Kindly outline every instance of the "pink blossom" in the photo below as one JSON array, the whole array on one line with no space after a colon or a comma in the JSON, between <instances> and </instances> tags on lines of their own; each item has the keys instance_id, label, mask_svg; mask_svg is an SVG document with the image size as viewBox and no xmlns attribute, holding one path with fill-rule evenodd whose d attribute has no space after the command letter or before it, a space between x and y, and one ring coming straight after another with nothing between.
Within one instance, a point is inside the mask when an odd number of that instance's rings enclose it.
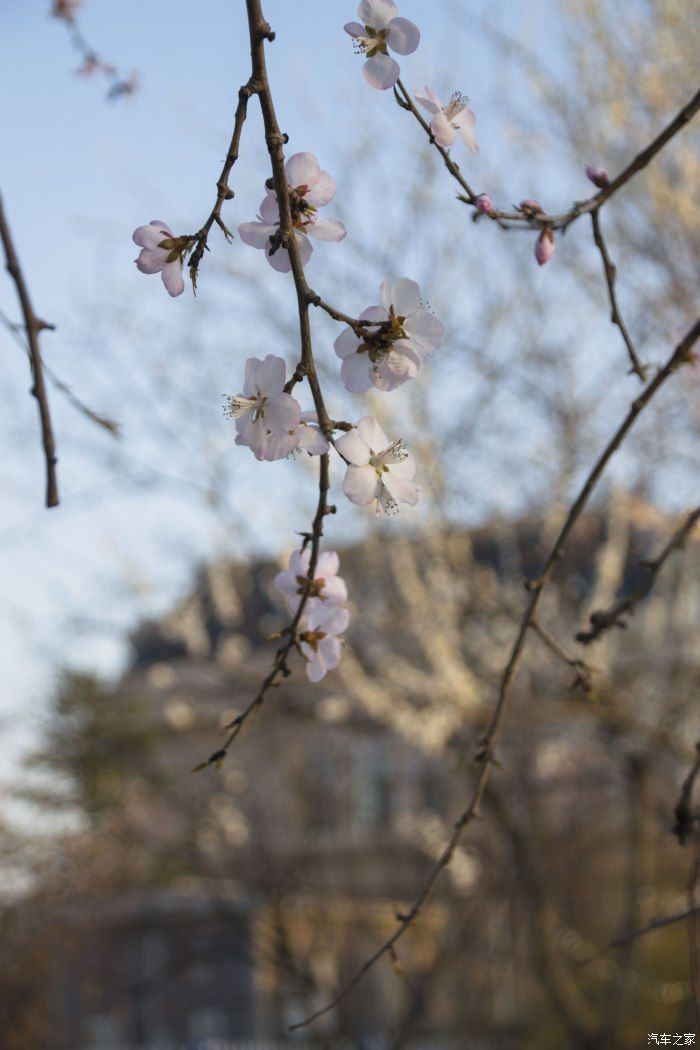
<instances>
[{"instance_id":1,"label":"pink blossom","mask_svg":"<svg viewBox=\"0 0 700 1050\"><path fill-rule=\"evenodd\" d=\"M335 182L329 174L321 169L315 156L306 151L291 156L285 165L294 230L302 265L307 263L313 250L309 237L324 241L338 242L346 236L346 231L342 223L335 220L317 219L318 209L331 201L335 194ZM280 214L276 193L269 190L261 204L258 220L240 224L237 230L244 244L260 249L264 249L270 265L279 272L290 272L291 266L288 251L276 240L280 223Z\"/></svg>"},{"instance_id":2,"label":"pink blossom","mask_svg":"<svg viewBox=\"0 0 700 1050\"><path fill-rule=\"evenodd\" d=\"M547 263L554 253L555 249L555 244L553 232L549 227L545 227L542 231L536 242L534 255L539 265L541 266Z\"/></svg>"},{"instance_id":3,"label":"pink blossom","mask_svg":"<svg viewBox=\"0 0 700 1050\"><path fill-rule=\"evenodd\" d=\"M235 422L237 432L236 444L250 447L258 460L276 460L289 455L299 444L297 429L301 421L301 408L291 395L284 392L286 365L282 358L268 354L263 360L253 357L246 362L243 394L229 398L228 412Z\"/></svg>"},{"instance_id":4,"label":"pink blossom","mask_svg":"<svg viewBox=\"0 0 700 1050\"><path fill-rule=\"evenodd\" d=\"M338 667L342 653L342 641L337 637L347 629L349 621L349 612L346 608L330 607L319 602L302 615L299 627L300 648L307 661L306 669L308 678L313 682L320 682L328 671Z\"/></svg>"},{"instance_id":5,"label":"pink blossom","mask_svg":"<svg viewBox=\"0 0 700 1050\"><path fill-rule=\"evenodd\" d=\"M595 186L601 189L607 186L610 182L610 178L607 170L599 166L593 165L588 165L585 170L588 178Z\"/></svg>"},{"instance_id":6,"label":"pink blossom","mask_svg":"<svg viewBox=\"0 0 700 1050\"><path fill-rule=\"evenodd\" d=\"M416 93L416 99L433 117L430 127L433 138L438 145L447 148L454 143L459 132L463 141L472 154L477 154L479 149L474 133L476 117L468 105L468 98L459 92L454 92L445 107L437 95L430 87L426 86L423 95Z\"/></svg>"},{"instance_id":7,"label":"pink blossom","mask_svg":"<svg viewBox=\"0 0 700 1050\"><path fill-rule=\"evenodd\" d=\"M140 272L148 274L160 273L164 285L169 294L175 298L184 291L184 281L182 276L183 252L186 242L181 238L176 238L168 226L160 220L153 220L149 224L137 228L133 234L133 240L142 249L135 262Z\"/></svg>"},{"instance_id":8,"label":"pink blossom","mask_svg":"<svg viewBox=\"0 0 700 1050\"><path fill-rule=\"evenodd\" d=\"M397 16L398 10L393 0L361 0L358 9L359 22L350 22L343 27L352 38L357 52L366 56L363 72L365 79L370 86L383 90L390 88L396 83L400 75L400 66L388 55L388 48L400 55L409 55L417 49L420 39L420 31L411 21Z\"/></svg>"},{"instance_id":9,"label":"pink blossom","mask_svg":"<svg viewBox=\"0 0 700 1050\"><path fill-rule=\"evenodd\" d=\"M309 611L315 602L320 602L330 606L342 606L347 600L347 586L339 575L340 561L337 552L328 551L319 553L305 608ZM292 611L297 609L306 588L311 551L308 547L303 550L296 550L291 555L288 569L276 575L274 581L275 588L286 596Z\"/></svg>"},{"instance_id":10,"label":"pink blossom","mask_svg":"<svg viewBox=\"0 0 700 1050\"><path fill-rule=\"evenodd\" d=\"M393 282L383 281L380 290L383 305L368 307L359 318L377 323L367 327L361 338L350 326L344 329L334 343L335 352L342 360L341 377L347 390L356 393L364 393L372 387L387 391L394 389L415 376L442 343L444 332L442 323L421 305L420 289L417 283L407 278L400 278Z\"/></svg>"},{"instance_id":11,"label":"pink blossom","mask_svg":"<svg viewBox=\"0 0 700 1050\"><path fill-rule=\"evenodd\" d=\"M375 515L397 513L400 501L414 507L419 500L421 489L411 481L415 473L415 461L401 441L390 441L372 416L365 416L357 422L357 427L335 441L335 448L348 463L342 490L351 502L361 505L375 504Z\"/></svg>"},{"instance_id":12,"label":"pink blossom","mask_svg":"<svg viewBox=\"0 0 700 1050\"><path fill-rule=\"evenodd\" d=\"M476 197L475 206L478 213L487 214L493 210L493 201L490 195L486 194L480 194Z\"/></svg>"}]
</instances>

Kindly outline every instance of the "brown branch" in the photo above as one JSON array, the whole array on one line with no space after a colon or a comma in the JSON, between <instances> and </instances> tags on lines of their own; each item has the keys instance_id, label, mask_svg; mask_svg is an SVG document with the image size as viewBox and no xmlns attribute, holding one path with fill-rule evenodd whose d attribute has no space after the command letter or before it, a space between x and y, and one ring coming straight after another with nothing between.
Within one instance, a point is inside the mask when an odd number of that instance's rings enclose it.
<instances>
[{"instance_id":1,"label":"brown branch","mask_svg":"<svg viewBox=\"0 0 700 1050\"><path fill-rule=\"evenodd\" d=\"M498 697L487 731L480 744L476 757L480 768L469 802L457 821L447 845L426 879L420 892L408 913L396 915L398 926L392 935L376 950L330 1002L290 1028L294 1031L306 1026L338 1005L361 980L377 961L395 950L395 945L415 922L429 898L443 870L448 866L466 827L479 816L481 804L495 759L495 748L510 695L511 686L525 648L527 635L535 619L542 595L564 550L573 529L610 460L632 428L637 418L668 378L689 359L691 348L700 336L700 319L675 348L666 363L635 401L592 468L571 508L537 579L527 584L530 595L501 678Z\"/></svg>"},{"instance_id":2,"label":"brown branch","mask_svg":"<svg viewBox=\"0 0 700 1050\"><path fill-rule=\"evenodd\" d=\"M44 379L39 343L39 335L41 331L53 327L35 315L27 285L22 272L0 195L0 238L3 244L6 261L6 268L15 284L24 322L29 352L29 358L33 381L31 391L37 402L39 414L46 470L46 487L45 504L50 508L58 505L59 501L56 471L57 456L48 400Z\"/></svg>"},{"instance_id":3,"label":"brown branch","mask_svg":"<svg viewBox=\"0 0 700 1050\"><path fill-rule=\"evenodd\" d=\"M217 182L217 195L215 203L206 221L192 239L196 243L188 264L194 290L196 287L197 271L204 253L208 248L208 237L214 222L220 227L228 241L232 236L221 217L222 208L225 201L233 198L234 194L229 185L229 178L233 167L239 155L241 134L247 114L248 102L255 89L252 76L248 82L239 89L238 102L235 113L232 136L222 170Z\"/></svg>"},{"instance_id":4,"label":"brown branch","mask_svg":"<svg viewBox=\"0 0 700 1050\"><path fill-rule=\"evenodd\" d=\"M689 514L683 523L676 531L656 559L641 563L645 572L644 577L635 588L608 608L596 610L589 615L590 629L576 633L576 640L584 644L589 644L596 640L603 632L613 627L626 628L626 623L621 617L632 612L637 604L649 594L655 584L656 578L669 555L675 550L681 548L700 518L700 506Z\"/></svg>"},{"instance_id":5,"label":"brown branch","mask_svg":"<svg viewBox=\"0 0 700 1050\"><path fill-rule=\"evenodd\" d=\"M599 209L591 212L591 217L594 241L600 253L607 287L611 310L611 323L619 328L628 352L632 366L631 371L635 373L643 383L647 380L646 370L639 359L629 332L620 313L615 287L617 272L616 267L610 257L601 229Z\"/></svg>"},{"instance_id":6,"label":"brown branch","mask_svg":"<svg viewBox=\"0 0 700 1050\"><path fill-rule=\"evenodd\" d=\"M688 774L683 783L679 799L674 809L675 822L673 829L673 833L677 838L681 846L685 845L693 830L697 818L692 809L692 798L695 782L700 774L700 740L696 745L696 754L694 762Z\"/></svg>"},{"instance_id":7,"label":"brown branch","mask_svg":"<svg viewBox=\"0 0 700 1050\"><path fill-rule=\"evenodd\" d=\"M329 507L327 500L329 485L329 453L320 456L319 481L319 494L316 512L312 525L312 532L304 536L304 548L310 543L311 553L304 588L299 605L291 622L281 633L287 638L277 651L270 671L263 681L256 695L246 708L225 727L228 733L221 747L214 752L209 758L195 767L193 771L198 772L212 765L219 767L248 718L261 706L270 690L278 685L281 679L292 674L287 662L292 649L298 647L297 631L309 597L317 563L325 516L334 512L334 508Z\"/></svg>"},{"instance_id":8,"label":"brown branch","mask_svg":"<svg viewBox=\"0 0 700 1050\"><path fill-rule=\"evenodd\" d=\"M242 116L237 113L238 138L235 129L229 158L237 150L248 97L257 93L261 107L274 187L280 209L279 244L288 251L297 300L300 340L300 360L286 389L305 378L311 390L320 428L330 442L334 428L326 409L314 361L309 314L309 304L319 299L306 283L293 225L288 186L285 173L283 147L285 139L279 128L268 79L264 50L265 42L274 40L274 34L263 15L260 0L246 0L251 51L252 73L246 89L248 96L238 98ZM298 647L297 630L309 596L318 558L325 516L336 510L328 504L329 474L329 453L320 456L318 504L310 533L305 535L304 546L310 544L311 554L301 601L289 626L282 632L287 639L278 650L271 669L254 698L239 716L228 726L229 732L222 746L195 769L200 770L211 765L220 765L247 719L263 702L270 689L290 673L287 661L292 649ZM234 155L219 188L226 184L227 175L235 159Z\"/></svg>"},{"instance_id":9,"label":"brown branch","mask_svg":"<svg viewBox=\"0 0 700 1050\"><path fill-rule=\"evenodd\" d=\"M694 914L700 911L700 907L694 907L663 917L655 918L643 926L626 932L615 937L607 944L607 949L620 947L649 933L685 920Z\"/></svg>"},{"instance_id":10,"label":"brown branch","mask_svg":"<svg viewBox=\"0 0 700 1050\"><path fill-rule=\"evenodd\" d=\"M592 680L593 669L582 659L570 656L564 648L554 636L535 619L530 626L545 644L557 657L574 671L576 676L572 684L571 689L581 687L590 699L596 698L597 692Z\"/></svg>"},{"instance_id":11,"label":"brown branch","mask_svg":"<svg viewBox=\"0 0 700 1050\"><path fill-rule=\"evenodd\" d=\"M563 230L584 214L595 212L646 166L677 133L690 122L700 108L700 91L698 91L651 143L643 150L613 179L593 197L575 203L569 211L561 214L533 213L524 214L520 211L507 212L493 209L488 216L507 228L510 224L526 224ZM449 172L464 190L467 198L459 198L471 206L476 206L476 194L463 176L457 164L451 159L447 150L435 143L429 125L421 115L405 87L399 79L395 96L400 106L414 115L441 156Z\"/></svg>"},{"instance_id":12,"label":"brown branch","mask_svg":"<svg viewBox=\"0 0 700 1050\"><path fill-rule=\"evenodd\" d=\"M121 436L119 423L93 410L43 361L43 370L54 388L60 392L74 409L97 425L111 433L113 437L117 438ZM19 348L29 356L29 348L22 334L23 326L14 323L0 309L0 321L8 331Z\"/></svg>"}]
</instances>

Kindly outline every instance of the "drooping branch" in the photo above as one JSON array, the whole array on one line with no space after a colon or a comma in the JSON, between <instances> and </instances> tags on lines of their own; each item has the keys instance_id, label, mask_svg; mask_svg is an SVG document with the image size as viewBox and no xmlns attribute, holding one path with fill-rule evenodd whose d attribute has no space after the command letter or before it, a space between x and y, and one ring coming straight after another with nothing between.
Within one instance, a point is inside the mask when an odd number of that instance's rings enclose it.
<instances>
[{"instance_id":1,"label":"drooping branch","mask_svg":"<svg viewBox=\"0 0 700 1050\"><path fill-rule=\"evenodd\" d=\"M0 194L0 238L3 244L6 262L6 268L15 285L24 321L32 378L31 392L37 401L45 462L46 478L45 503L48 508L57 506L59 502L56 468L57 458L55 441L47 393L45 383L39 341L40 332L54 327L38 317L35 313L29 291L18 258L3 205L2 197Z\"/></svg>"},{"instance_id":2,"label":"drooping branch","mask_svg":"<svg viewBox=\"0 0 700 1050\"><path fill-rule=\"evenodd\" d=\"M622 617L633 612L635 607L651 592L657 577L664 564L673 551L681 548L700 518L700 506L689 514L656 558L642 563L644 574L643 578L636 587L608 608L593 611L589 617L590 629L577 633L576 639L584 644L589 644L596 640L603 633L612 627L625 628L627 623Z\"/></svg>"},{"instance_id":3,"label":"drooping branch","mask_svg":"<svg viewBox=\"0 0 700 1050\"><path fill-rule=\"evenodd\" d=\"M450 839L428 875L418 896L408 912L397 915L397 927L328 1004L289 1028L293 1031L305 1027L337 1006L380 959L396 951L396 944L414 924L428 901L441 874L448 866L466 828L478 817L495 757L495 752L515 676L524 652L528 633L534 623L543 593L552 577L555 567L563 555L567 542L591 495L612 457L624 441L639 416L663 385L681 366L689 361L691 349L700 336L700 319L673 350L665 364L637 398L598 458L574 501L545 561L539 577L528 584L529 598L524 611L502 675L496 704L486 732L479 745L476 759L480 767L468 804L456 822Z\"/></svg>"},{"instance_id":4,"label":"drooping branch","mask_svg":"<svg viewBox=\"0 0 700 1050\"><path fill-rule=\"evenodd\" d=\"M678 801L674 809L675 824L674 822L673 832L681 845L685 845L687 840L691 837L696 819L692 806L692 800L695 783L700 773L700 741L696 745L696 756L689 772L683 783Z\"/></svg>"},{"instance_id":5,"label":"drooping branch","mask_svg":"<svg viewBox=\"0 0 700 1050\"><path fill-rule=\"evenodd\" d=\"M619 328L632 365L631 369L639 378L642 382L646 381L646 368L641 364L631 337L620 312L615 287L617 273L616 268L610 257L602 232L599 209L591 212L591 217L594 241L600 253L607 287L611 310L611 322Z\"/></svg>"},{"instance_id":6,"label":"drooping branch","mask_svg":"<svg viewBox=\"0 0 700 1050\"><path fill-rule=\"evenodd\" d=\"M635 940L659 929L667 927L686 920L694 914L700 909L694 908L674 913L672 915L656 918L644 925L636 929L630 930L613 938L606 946L610 949L623 946L630 941Z\"/></svg>"}]
</instances>

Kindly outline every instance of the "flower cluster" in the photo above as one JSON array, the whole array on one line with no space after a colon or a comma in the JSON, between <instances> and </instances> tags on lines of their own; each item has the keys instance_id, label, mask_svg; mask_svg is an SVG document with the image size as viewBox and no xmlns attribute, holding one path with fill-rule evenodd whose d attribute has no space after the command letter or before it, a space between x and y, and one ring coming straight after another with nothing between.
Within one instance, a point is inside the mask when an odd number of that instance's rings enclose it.
<instances>
[{"instance_id":1,"label":"flower cluster","mask_svg":"<svg viewBox=\"0 0 700 1050\"><path fill-rule=\"evenodd\" d=\"M345 226L337 220L318 219L318 209L332 201L336 191L335 181L327 172L322 171L315 156L307 151L293 155L285 164L285 172L289 193L289 201L295 237L302 265L307 263L314 249L309 237L322 241L338 242L346 236ZM280 238L280 210L276 193L273 189L268 191L260 206L258 220L240 224L238 230L241 240L247 245L264 250L269 263L275 269L281 272L288 272L292 269L289 255Z\"/></svg>"},{"instance_id":2,"label":"flower cluster","mask_svg":"<svg viewBox=\"0 0 700 1050\"><path fill-rule=\"evenodd\" d=\"M349 611L343 607L348 595L345 583L338 574L340 564L337 552L321 552L318 556L313 578L309 580L311 553L310 548L292 552L288 570L278 573L274 581L275 588L286 596L291 611L296 613L304 595L308 591L303 613L297 628L300 649L306 659L307 676L313 682L319 682L328 671L338 667L342 652L342 640L339 636L346 630L349 622Z\"/></svg>"},{"instance_id":3,"label":"flower cluster","mask_svg":"<svg viewBox=\"0 0 700 1050\"><path fill-rule=\"evenodd\" d=\"M283 359L274 355L268 355L262 360L253 356L246 361L243 394L228 397L228 414L234 419L237 433L236 444L250 447L257 459L271 461L286 457L295 450L302 450L311 455L321 455L328 451L328 441L317 424L315 413L302 411L297 400L285 391L286 365Z\"/></svg>"}]
</instances>

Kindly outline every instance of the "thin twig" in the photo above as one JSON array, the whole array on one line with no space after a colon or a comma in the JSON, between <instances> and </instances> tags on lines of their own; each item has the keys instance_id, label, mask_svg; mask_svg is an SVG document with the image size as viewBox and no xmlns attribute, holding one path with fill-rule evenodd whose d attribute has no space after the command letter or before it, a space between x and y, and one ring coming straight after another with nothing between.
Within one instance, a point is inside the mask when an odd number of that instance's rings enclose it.
<instances>
[{"instance_id":1,"label":"thin twig","mask_svg":"<svg viewBox=\"0 0 700 1050\"><path fill-rule=\"evenodd\" d=\"M193 287L196 290L197 271L204 253L208 246L208 236L214 223L218 224L228 241L232 236L221 217L221 213L224 202L233 198L234 194L229 185L229 178L233 167L239 155L241 134L247 114L248 101L256 89L252 76L248 82L239 89L237 107L235 112L233 132L222 170L217 182L217 197L209 216L198 232L192 238L196 243L188 264Z\"/></svg>"},{"instance_id":2,"label":"thin twig","mask_svg":"<svg viewBox=\"0 0 700 1050\"><path fill-rule=\"evenodd\" d=\"M611 322L619 328L628 352L632 366L631 370L637 375L642 382L646 381L646 370L640 361L628 330L620 312L615 287L617 272L616 267L610 257L602 232L599 209L591 212L591 217L594 241L600 253L607 287L611 310Z\"/></svg>"},{"instance_id":3,"label":"thin twig","mask_svg":"<svg viewBox=\"0 0 700 1050\"><path fill-rule=\"evenodd\" d=\"M564 550L573 529L610 460L632 428L637 418L668 378L689 359L691 348L700 336L700 319L675 348L666 363L634 402L591 470L570 510L545 562L539 577L527 585L530 595L501 678L498 698L486 733L480 743L476 757L480 768L469 802L457 821L447 845L428 875L418 896L408 913L396 915L398 925L393 934L377 949L331 1001L300 1022L290 1026L290 1030L297 1030L308 1025L337 1006L362 979L378 960L391 953L397 943L415 922L429 898L442 872L449 864L466 827L479 816L481 803L487 786L491 768L495 761L495 748L508 702L513 681L525 648L527 635L535 619L542 595Z\"/></svg>"},{"instance_id":4,"label":"thin twig","mask_svg":"<svg viewBox=\"0 0 700 1050\"><path fill-rule=\"evenodd\" d=\"M589 644L596 640L601 634L612 627L625 628L627 623L621 617L632 612L637 604L643 600L650 592L662 567L669 556L675 550L681 548L700 518L700 506L687 515L682 525L678 528L656 559L643 562L644 577L635 588L608 608L593 611L589 617L590 629L576 633L576 640L584 644Z\"/></svg>"},{"instance_id":5,"label":"thin twig","mask_svg":"<svg viewBox=\"0 0 700 1050\"><path fill-rule=\"evenodd\" d=\"M569 211L560 214L509 212L494 209L487 214L501 225L513 223L534 225L538 227L564 230L582 215L595 212L623 187L633 177L642 170L683 127L690 122L700 108L700 91L698 91L651 143L634 158L622 171L594 196L583 201L576 202ZM394 92L400 106L413 114L428 136L431 142L442 157L446 167L465 192L467 199L460 197L463 202L472 206L476 206L476 194L446 150L435 142L429 125L423 118L405 87L399 78L396 85L401 94Z\"/></svg>"},{"instance_id":6,"label":"thin twig","mask_svg":"<svg viewBox=\"0 0 700 1050\"><path fill-rule=\"evenodd\" d=\"M0 194L0 235L4 248L7 269L15 284L25 326L32 377L32 385L31 392L37 401L46 469L46 487L45 504L50 508L58 505L59 501L56 471L57 456L47 392L45 386L42 361L39 343L39 335L42 330L51 329L51 325L36 316L28 289L17 255Z\"/></svg>"},{"instance_id":7,"label":"thin twig","mask_svg":"<svg viewBox=\"0 0 700 1050\"><path fill-rule=\"evenodd\" d=\"M121 436L120 424L90 408L44 361L43 368L46 375L54 388L60 392L74 409L97 425L111 433L113 437L117 438ZM24 330L23 326L14 323L0 309L0 321L11 335L19 349L29 356L29 348L22 333Z\"/></svg>"},{"instance_id":8,"label":"thin twig","mask_svg":"<svg viewBox=\"0 0 700 1050\"><path fill-rule=\"evenodd\" d=\"M586 662L579 658L573 657L569 654L554 636L535 619L530 626L545 644L556 656L573 670L576 676L572 685L572 689L582 687L587 697L596 698L596 692L592 679L593 670Z\"/></svg>"},{"instance_id":9,"label":"thin twig","mask_svg":"<svg viewBox=\"0 0 700 1050\"><path fill-rule=\"evenodd\" d=\"M607 948L610 949L624 946L629 942L637 939L649 933L685 920L700 910L699 906L693 908L689 908L665 917L655 918L643 926L619 935L614 938L608 943Z\"/></svg>"}]
</instances>

